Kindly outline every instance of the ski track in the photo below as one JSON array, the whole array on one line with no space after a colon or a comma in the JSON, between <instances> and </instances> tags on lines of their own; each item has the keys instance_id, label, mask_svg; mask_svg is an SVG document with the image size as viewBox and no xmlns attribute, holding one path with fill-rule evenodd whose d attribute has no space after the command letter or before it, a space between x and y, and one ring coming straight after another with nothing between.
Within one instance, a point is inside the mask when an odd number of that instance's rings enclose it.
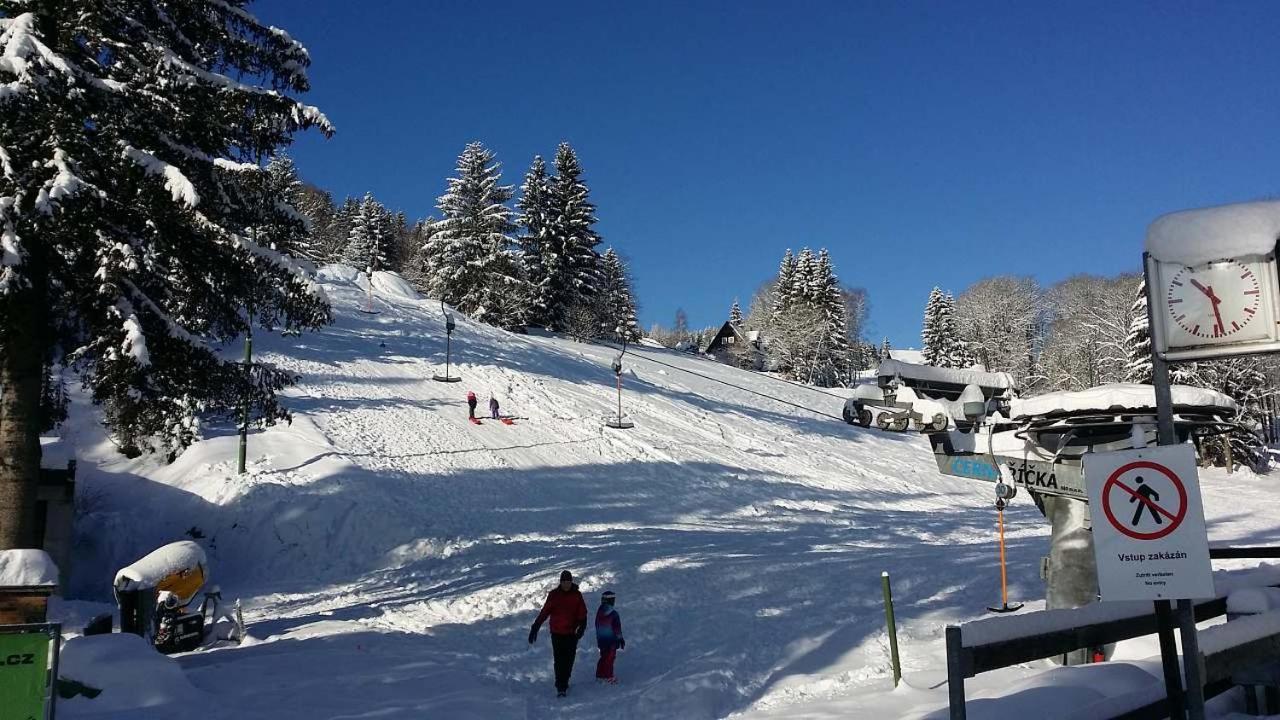
<instances>
[{"instance_id":1,"label":"ski track","mask_svg":"<svg viewBox=\"0 0 1280 720\"><path fill-rule=\"evenodd\" d=\"M841 399L689 356L632 347L624 360L624 410L637 425L628 432L602 428L601 418L617 410L609 347L509 334L460 318L453 342L459 384L432 382L442 363L444 336L437 302L379 298L377 315L356 313L365 295L356 285L329 283L336 325L298 340L259 340L263 358L301 376L286 400L299 419L250 439L251 474L232 474L229 436L203 441L167 469L105 457L83 482L129 491L135 502L92 516L105 532L129 517L152 517L151 531L96 547L101 572L196 525L209 535L215 574L227 595L244 596L252 643L182 657L194 685L216 696L230 718L419 717L469 682L490 702L474 717L571 718L716 718L850 695L887 696L891 685L880 595L880 571L892 572L905 670L927 686L937 682L944 624L978 615L997 595L990 487L940 476L920 435L870 432L650 362L653 358L839 416ZM628 644L617 660L621 686L601 688L590 681L597 652L589 638L581 644L570 699L553 698L547 629L532 649L524 638L544 595L564 567L578 575L592 613L604 588L616 589ZM1009 511L1010 594L1019 599L1039 598L1038 559L1047 549L1047 526L1024 496ZM486 418L491 390L517 423L510 427ZM467 422L465 392L479 395L480 427ZM920 699L926 709L946 700L936 692ZM318 683L316 671L341 666ZM1232 531L1251 533L1247 519Z\"/></svg>"}]
</instances>

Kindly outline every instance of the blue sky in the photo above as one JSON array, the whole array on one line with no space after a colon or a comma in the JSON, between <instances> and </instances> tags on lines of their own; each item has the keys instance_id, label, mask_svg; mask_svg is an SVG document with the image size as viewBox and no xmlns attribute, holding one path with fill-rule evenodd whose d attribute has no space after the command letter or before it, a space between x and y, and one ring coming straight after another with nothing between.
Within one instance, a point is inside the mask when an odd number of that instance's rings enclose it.
<instances>
[{"instance_id":1,"label":"blue sky","mask_svg":"<svg viewBox=\"0 0 1280 720\"><path fill-rule=\"evenodd\" d=\"M1163 211L1276 195L1280 168L1280 2L761 2L580 3L261 0L250 9L305 42L313 57L311 102L322 107L339 129L335 138L303 137L292 151L305 177L340 196L368 191L414 218L429 215L465 142L481 140L499 155L508 183L518 184L534 153L549 157L562 139L578 149L606 242L630 258L646 327L684 307L693 326L721 323L735 295L745 304L788 247L829 247L843 282L870 290L872 337L888 336L896 346L918 346L920 318L928 292L935 283L958 293L977 278L998 273L1030 274L1047 283L1081 272L1108 274L1138 269L1145 226Z\"/></svg>"}]
</instances>

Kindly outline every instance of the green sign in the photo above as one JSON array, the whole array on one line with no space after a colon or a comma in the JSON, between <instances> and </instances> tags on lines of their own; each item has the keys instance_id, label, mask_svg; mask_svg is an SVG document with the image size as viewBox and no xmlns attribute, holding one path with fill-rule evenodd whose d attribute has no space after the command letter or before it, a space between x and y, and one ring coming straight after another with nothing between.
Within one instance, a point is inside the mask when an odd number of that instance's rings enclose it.
<instances>
[{"instance_id":1,"label":"green sign","mask_svg":"<svg viewBox=\"0 0 1280 720\"><path fill-rule=\"evenodd\" d=\"M43 720L48 690L48 673L49 653L51 638L47 631L25 633L0 633L0 698L5 699L0 705L0 720Z\"/></svg>"}]
</instances>

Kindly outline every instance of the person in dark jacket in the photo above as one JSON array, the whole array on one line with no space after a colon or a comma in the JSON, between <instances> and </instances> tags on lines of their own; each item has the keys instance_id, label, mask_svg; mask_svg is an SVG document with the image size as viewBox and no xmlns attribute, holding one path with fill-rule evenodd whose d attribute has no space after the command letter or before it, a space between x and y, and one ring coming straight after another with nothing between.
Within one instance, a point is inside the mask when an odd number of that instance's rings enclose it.
<instances>
[{"instance_id":1,"label":"person in dark jacket","mask_svg":"<svg viewBox=\"0 0 1280 720\"><path fill-rule=\"evenodd\" d=\"M618 683L614 673L614 664L617 652L625 647L620 616L615 608L616 596L613 591L605 591L601 597L601 603L596 614L595 622L600 658L597 664L596 673L597 680L613 684Z\"/></svg>"},{"instance_id":2,"label":"person in dark jacket","mask_svg":"<svg viewBox=\"0 0 1280 720\"><path fill-rule=\"evenodd\" d=\"M499 401L492 394L488 402L492 420L496 420L500 419L499 410Z\"/></svg>"},{"instance_id":3,"label":"person in dark jacket","mask_svg":"<svg viewBox=\"0 0 1280 720\"><path fill-rule=\"evenodd\" d=\"M553 650L555 681L558 697L566 696L576 654L577 644L586 630L588 614L585 602L570 572L566 570L561 573L559 585L548 593L546 600L529 633L528 642L535 644L539 630L543 622L550 619L549 623Z\"/></svg>"},{"instance_id":4,"label":"person in dark jacket","mask_svg":"<svg viewBox=\"0 0 1280 720\"><path fill-rule=\"evenodd\" d=\"M475 419L475 412L477 405L477 397L473 391L468 391L467 396L467 401L469 409L469 419Z\"/></svg>"}]
</instances>

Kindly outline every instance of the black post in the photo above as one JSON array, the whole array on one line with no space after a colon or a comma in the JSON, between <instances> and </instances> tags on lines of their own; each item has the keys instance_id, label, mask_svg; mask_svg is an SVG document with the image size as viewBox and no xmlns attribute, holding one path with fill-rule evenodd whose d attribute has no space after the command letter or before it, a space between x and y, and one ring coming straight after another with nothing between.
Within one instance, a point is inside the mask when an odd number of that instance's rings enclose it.
<instances>
[{"instance_id":1,"label":"black post","mask_svg":"<svg viewBox=\"0 0 1280 720\"><path fill-rule=\"evenodd\" d=\"M446 370L445 377L448 378L450 373L451 341L451 330L447 330L446 351Z\"/></svg>"},{"instance_id":2,"label":"black post","mask_svg":"<svg viewBox=\"0 0 1280 720\"><path fill-rule=\"evenodd\" d=\"M1156 600L1154 604L1157 623L1157 631L1161 653L1163 673L1167 696L1167 708L1170 720L1185 720L1186 716L1181 677L1178 666L1172 607L1169 600Z\"/></svg>"},{"instance_id":3,"label":"black post","mask_svg":"<svg viewBox=\"0 0 1280 720\"><path fill-rule=\"evenodd\" d=\"M1154 334L1158 298L1149 273L1149 256L1144 254L1144 274L1147 295L1148 331L1151 338L1152 381L1157 411L1158 446L1171 446L1177 444L1174 422L1168 362L1157 351ZM1170 720L1182 720L1187 717L1187 698L1179 677L1177 650L1173 637L1173 614L1169 600L1157 600L1155 604L1163 670L1168 694L1168 707ZM1204 701L1199 668L1199 658L1194 615L1191 602L1180 601L1178 611L1180 629L1183 643L1187 693L1192 693L1190 710L1193 720L1204 718Z\"/></svg>"},{"instance_id":4,"label":"black post","mask_svg":"<svg viewBox=\"0 0 1280 720\"><path fill-rule=\"evenodd\" d=\"M949 720L966 720L965 693L964 685L965 677L965 671L962 660L962 632L960 626L949 625L945 629L948 689L949 703Z\"/></svg>"}]
</instances>

